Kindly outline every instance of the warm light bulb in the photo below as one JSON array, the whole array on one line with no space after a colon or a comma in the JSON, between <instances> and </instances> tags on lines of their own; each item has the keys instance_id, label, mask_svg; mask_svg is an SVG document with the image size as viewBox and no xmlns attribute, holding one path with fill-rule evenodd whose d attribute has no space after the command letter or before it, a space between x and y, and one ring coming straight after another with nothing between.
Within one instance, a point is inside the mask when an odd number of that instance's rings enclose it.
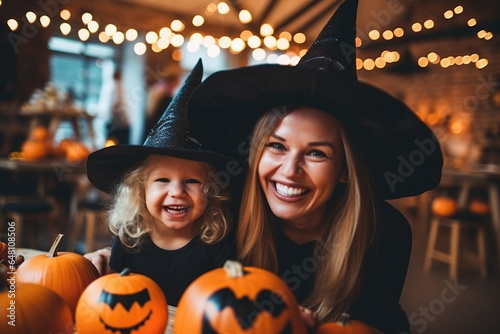
<instances>
[{"instance_id":1,"label":"warm light bulb","mask_svg":"<svg viewBox=\"0 0 500 334\"><path fill-rule=\"evenodd\" d=\"M69 20L70 16L71 18L71 13L67 10L65 9L60 12L60 17L64 20Z\"/></svg>"},{"instance_id":2,"label":"warm light bulb","mask_svg":"<svg viewBox=\"0 0 500 334\"><path fill-rule=\"evenodd\" d=\"M455 7L454 10L455 14L459 14L463 13L464 8L463 7L459 5L460 6Z\"/></svg>"},{"instance_id":3,"label":"warm light bulb","mask_svg":"<svg viewBox=\"0 0 500 334\"><path fill-rule=\"evenodd\" d=\"M231 44L232 41L230 37L226 36L221 36L223 37L219 38L218 44L221 48L226 49L230 48Z\"/></svg>"},{"instance_id":4,"label":"warm light bulb","mask_svg":"<svg viewBox=\"0 0 500 334\"><path fill-rule=\"evenodd\" d=\"M401 28L396 28L394 31L394 35L399 38L403 36L404 34L404 30Z\"/></svg>"},{"instance_id":5,"label":"warm light bulb","mask_svg":"<svg viewBox=\"0 0 500 334\"><path fill-rule=\"evenodd\" d=\"M268 36L264 38L264 44L267 48L271 49L275 49L276 48L276 44L277 42L275 37L273 36Z\"/></svg>"},{"instance_id":6,"label":"warm light bulb","mask_svg":"<svg viewBox=\"0 0 500 334\"><path fill-rule=\"evenodd\" d=\"M106 32L103 31L99 33L98 37L100 42L105 43L109 41L109 37L106 33Z\"/></svg>"},{"instance_id":7,"label":"warm light bulb","mask_svg":"<svg viewBox=\"0 0 500 334\"><path fill-rule=\"evenodd\" d=\"M158 37L157 33L153 31L148 31L150 32L146 33L145 39L147 43L151 44L155 43L158 39Z\"/></svg>"},{"instance_id":8,"label":"warm light bulb","mask_svg":"<svg viewBox=\"0 0 500 334\"><path fill-rule=\"evenodd\" d=\"M363 62L360 58L356 58L356 69L359 70L363 68Z\"/></svg>"},{"instance_id":9,"label":"warm light bulb","mask_svg":"<svg viewBox=\"0 0 500 334\"><path fill-rule=\"evenodd\" d=\"M251 48L255 49L260 47L262 43L261 39L257 36L251 36L248 40L247 42L250 48Z\"/></svg>"},{"instance_id":10,"label":"warm light bulb","mask_svg":"<svg viewBox=\"0 0 500 334\"><path fill-rule=\"evenodd\" d=\"M420 57L418 61L418 65L421 67L427 67L429 63L429 61L427 57Z\"/></svg>"},{"instance_id":11,"label":"warm light bulb","mask_svg":"<svg viewBox=\"0 0 500 334\"><path fill-rule=\"evenodd\" d=\"M289 65L290 63L290 59L286 54L284 55L280 55L277 60L278 64L285 66Z\"/></svg>"},{"instance_id":12,"label":"warm light bulb","mask_svg":"<svg viewBox=\"0 0 500 334\"><path fill-rule=\"evenodd\" d=\"M87 24L92 21L93 15L87 12L83 14L82 15L82 22L85 24Z\"/></svg>"},{"instance_id":13,"label":"warm light bulb","mask_svg":"<svg viewBox=\"0 0 500 334\"><path fill-rule=\"evenodd\" d=\"M94 21L90 21L87 26L90 32L93 33L97 32L99 28L99 26L98 22Z\"/></svg>"},{"instance_id":14,"label":"warm light bulb","mask_svg":"<svg viewBox=\"0 0 500 334\"><path fill-rule=\"evenodd\" d=\"M158 39L157 43L158 47L162 49L162 50L167 49L170 44L170 40L169 42L168 38L167 38L162 37Z\"/></svg>"},{"instance_id":15,"label":"warm light bulb","mask_svg":"<svg viewBox=\"0 0 500 334\"><path fill-rule=\"evenodd\" d=\"M382 57L378 57L375 61L375 66L380 69L385 67L386 66L386 62L385 61Z\"/></svg>"},{"instance_id":16,"label":"warm light bulb","mask_svg":"<svg viewBox=\"0 0 500 334\"><path fill-rule=\"evenodd\" d=\"M290 42L292 40L292 36L288 31L284 31L280 33L279 38L283 38Z\"/></svg>"},{"instance_id":17,"label":"warm light bulb","mask_svg":"<svg viewBox=\"0 0 500 334\"><path fill-rule=\"evenodd\" d=\"M482 59L481 59L476 62L476 66L478 69L482 69L486 67L488 64L488 60L484 58Z\"/></svg>"},{"instance_id":18,"label":"warm light bulb","mask_svg":"<svg viewBox=\"0 0 500 334\"><path fill-rule=\"evenodd\" d=\"M29 23L34 23L36 20L37 16L34 12L30 11L29 10L26 14L26 17Z\"/></svg>"},{"instance_id":19,"label":"warm light bulb","mask_svg":"<svg viewBox=\"0 0 500 334\"><path fill-rule=\"evenodd\" d=\"M238 53L244 50L245 46L245 42L240 38L236 38L232 40L231 45L231 50L237 53Z\"/></svg>"},{"instance_id":20,"label":"warm light bulb","mask_svg":"<svg viewBox=\"0 0 500 334\"><path fill-rule=\"evenodd\" d=\"M134 45L134 52L138 55L144 55L147 49L145 44L141 42L139 42Z\"/></svg>"},{"instance_id":21,"label":"warm light bulb","mask_svg":"<svg viewBox=\"0 0 500 334\"><path fill-rule=\"evenodd\" d=\"M220 14L224 15L230 12L230 7L224 2L220 2L217 6L217 8Z\"/></svg>"},{"instance_id":22,"label":"warm light bulb","mask_svg":"<svg viewBox=\"0 0 500 334\"><path fill-rule=\"evenodd\" d=\"M412 30L415 32L420 32L422 29L422 25L419 23L414 23L412 26Z\"/></svg>"},{"instance_id":23,"label":"warm light bulb","mask_svg":"<svg viewBox=\"0 0 500 334\"><path fill-rule=\"evenodd\" d=\"M266 55L266 54L265 50L258 48L260 49L255 49L252 53L252 57L257 61L261 61L265 59Z\"/></svg>"},{"instance_id":24,"label":"warm light bulb","mask_svg":"<svg viewBox=\"0 0 500 334\"><path fill-rule=\"evenodd\" d=\"M362 46L362 42L361 38L357 37L355 39L355 47L360 47Z\"/></svg>"},{"instance_id":25,"label":"warm light bulb","mask_svg":"<svg viewBox=\"0 0 500 334\"><path fill-rule=\"evenodd\" d=\"M477 20L474 18L470 18L472 19L469 19L467 23L469 27L475 26L477 24Z\"/></svg>"},{"instance_id":26,"label":"warm light bulb","mask_svg":"<svg viewBox=\"0 0 500 334\"><path fill-rule=\"evenodd\" d=\"M78 37L79 35L80 40L85 41L87 41L90 36L90 32L86 29L85 28L81 28L78 32Z\"/></svg>"},{"instance_id":27,"label":"warm light bulb","mask_svg":"<svg viewBox=\"0 0 500 334\"><path fill-rule=\"evenodd\" d=\"M60 29L63 35L68 35L71 31L71 26L67 23L63 23L60 25Z\"/></svg>"},{"instance_id":28,"label":"warm light bulb","mask_svg":"<svg viewBox=\"0 0 500 334\"><path fill-rule=\"evenodd\" d=\"M260 31L261 36L269 36L273 34L274 33L274 29L271 25L266 23L261 26Z\"/></svg>"},{"instance_id":29,"label":"warm light bulb","mask_svg":"<svg viewBox=\"0 0 500 334\"><path fill-rule=\"evenodd\" d=\"M434 27L434 21L429 19L430 20L426 20L424 23L424 27L427 29L430 29Z\"/></svg>"},{"instance_id":30,"label":"warm light bulb","mask_svg":"<svg viewBox=\"0 0 500 334\"><path fill-rule=\"evenodd\" d=\"M444 13L444 17L447 19L451 19L454 15L454 14L452 10L448 10Z\"/></svg>"},{"instance_id":31,"label":"warm light bulb","mask_svg":"<svg viewBox=\"0 0 500 334\"><path fill-rule=\"evenodd\" d=\"M192 24L196 27L199 27L204 24L204 19L201 15L197 15L195 16L194 16L192 20Z\"/></svg>"},{"instance_id":32,"label":"warm light bulb","mask_svg":"<svg viewBox=\"0 0 500 334\"><path fill-rule=\"evenodd\" d=\"M108 24L105 28L105 30L103 31L105 31L107 35L111 37L113 34L117 32L117 27L113 24Z\"/></svg>"},{"instance_id":33,"label":"warm light bulb","mask_svg":"<svg viewBox=\"0 0 500 334\"><path fill-rule=\"evenodd\" d=\"M162 27L164 28L161 28L159 32L159 36L163 37L164 38L169 38L172 33L171 29L167 27Z\"/></svg>"},{"instance_id":34,"label":"warm light bulb","mask_svg":"<svg viewBox=\"0 0 500 334\"><path fill-rule=\"evenodd\" d=\"M365 69L369 71L374 69L375 67L375 63L372 58L367 58L364 62L363 64Z\"/></svg>"},{"instance_id":35,"label":"warm light bulb","mask_svg":"<svg viewBox=\"0 0 500 334\"><path fill-rule=\"evenodd\" d=\"M294 42L298 44L302 44L306 41L306 37L305 34L298 32L300 33L296 33L293 38Z\"/></svg>"},{"instance_id":36,"label":"warm light bulb","mask_svg":"<svg viewBox=\"0 0 500 334\"><path fill-rule=\"evenodd\" d=\"M123 33L119 31L114 34L113 34L112 38L114 43L118 45L124 42L125 37Z\"/></svg>"},{"instance_id":37,"label":"warm light bulb","mask_svg":"<svg viewBox=\"0 0 500 334\"><path fill-rule=\"evenodd\" d=\"M219 46L215 45L211 45L207 50L207 52L208 56L213 58L219 56L220 52L220 50Z\"/></svg>"},{"instance_id":38,"label":"warm light bulb","mask_svg":"<svg viewBox=\"0 0 500 334\"><path fill-rule=\"evenodd\" d=\"M252 35L253 37L253 33L249 30L245 30L240 33L240 38L244 40L244 41L248 41L248 40Z\"/></svg>"},{"instance_id":39,"label":"warm light bulb","mask_svg":"<svg viewBox=\"0 0 500 334\"><path fill-rule=\"evenodd\" d=\"M127 40L129 41L133 41L137 39L138 38L138 34L137 30L133 29L128 29L125 34Z\"/></svg>"},{"instance_id":40,"label":"warm light bulb","mask_svg":"<svg viewBox=\"0 0 500 334\"><path fill-rule=\"evenodd\" d=\"M171 44L175 47L179 47L183 45L184 43L184 38L183 36L179 34L175 34L172 38L171 40Z\"/></svg>"},{"instance_id":41,"label":"warm light bulb","mask_svg":"<svg viewBox=\"0 0 500 334\"><path fill-rule=\"evenodd\" d=\"M171 26L172 31L179 32L183 30L184 30L184 25L181 21L176 19L177 20L172 21Z\"/></svg>"},{"instance_id":42,"label":"warm light bulb","mask_svg":"<svg viewBox=\"0 0 500 334\"><path fill-rule=\"evenodd\" d=\"M385 31L384 31L382 35L384 39L389 40L391 40L394 36L393 32L391 30L387 30Z\"/></svg>"},{"instance_id":43,"label":"warm light bulb","mask_svg":"<svg viewBox=\"0 0 500 334\"><path fill-rule=\"evenodd\" d=\"M190 40L187 44L186 47L189 52L194 53L198 51L200 47L200 44L197 43Z\"/></svg>"},{"instance_id":44,"label":"warm light bulb","mask_svg":"<svg viewBox=\"0 0 500 334\"><path fill-rule=\"evenodd\" d=\"M7 19L7 24L12 31L18 30L17 29L19 25L18 22L14 19L9 19L8 21Z\"/></svg>"},{"instance_id":45,"label":"warm light bulb","mask_svg":"<svg viewBox=\"0 0 500 334\"><path fill-rule=\"evenodd\" d=\"M276 43L276 45L279 50L287 50L290 46L290 44L288 40L284 38L279 38Z\"/></svg>"},{"instance_id":46,"label":"warm light bulb","mask_svg":"<svg viewBox=\"0 0 500 334\"><path fill-rule=\"evenodd\" d=\"M377 30L371 30L368 34L369 38L373 40L376 40L380 38L380 32Z\"/></svg>"},{"instance_id":47,"label":"warm light bulb","mask_svg":"<svg viewBox=\"0 0 500 334\"><path fill-rule=\"evenodd\" d=\"M202 43L204 47L208 48L216 44L215 38L213 36L207 35L203 38L203 39Z\"/></svg>"},{"instance_id":48,"label":"warm light bulb","mask_svg":"<svg viewBox=\"0 0 500 334\"><path fill-rule=\"evenodd\" d=\"M247 10L241 10L239 13L239 19L241 23L246 24L251 22L252 21L252 17L251 13Z\"/></svg>"},{"instance_id":49,"label":"warm light bulb","mask_svg":"<svg viewBox=\"0 0 500 334\"><path fill-rule=\"evenodd\" d=\"M45 28L49 25L51 21L49 17L45 15L44 15L40 17L40 24Z\"/></svg>"}]
</instances>

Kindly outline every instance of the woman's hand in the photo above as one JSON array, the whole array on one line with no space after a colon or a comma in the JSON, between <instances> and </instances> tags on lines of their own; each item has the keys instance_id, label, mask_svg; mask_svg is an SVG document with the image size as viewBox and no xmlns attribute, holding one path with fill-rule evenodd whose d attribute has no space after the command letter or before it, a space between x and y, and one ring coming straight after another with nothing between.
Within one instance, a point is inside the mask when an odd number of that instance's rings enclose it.
<instances>
[{"instance_id":1,"label":"woman's hand","mask_svg":"<svg viewBox=\"0 0 500 334\"><path fill-rule=\"evenodd\" d=\"M111 269L109 266L109 261L111 254L111 247L107 247L90 253L85 254L84 257L91 261L92 263L96 268L101 276L106 274L111 273Z\"/></svg>"},{"instance_id":2,"label":"woman's hand","mask_svg":"<svg viewBox=\"0 0 500 334\"><path fill-rule=\"evenodd\" d=\"M300 306L299 307L302 318L304 321L306 325L311 332L315 329L318 323L318 318L317 313L307 308Z\"/></svg>"}]
</instances>

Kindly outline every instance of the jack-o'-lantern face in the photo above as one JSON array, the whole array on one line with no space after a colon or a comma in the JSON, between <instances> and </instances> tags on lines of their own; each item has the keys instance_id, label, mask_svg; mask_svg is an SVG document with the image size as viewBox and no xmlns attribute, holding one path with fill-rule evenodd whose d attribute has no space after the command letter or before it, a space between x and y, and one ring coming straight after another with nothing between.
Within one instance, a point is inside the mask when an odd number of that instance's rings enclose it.
<instances>
[{"instance_id":1,"label":"jack-o'-lantern face","mask_svg":"<svg viewBox=\"0 0 500 334\"><path fill-rule=\"evenodd\" d=\"M165 330L168 317L168 311L165 297L161 289L150 279L140 274L130 274L124 271L120 274L105 275L94 282L84 291L79 301L76 312L76 325L80 334L91 333L110 333L121 334L158 333Z\"/></svg>"},{"instance_id":2,"label":"jack-o'-lantern face","mask_svg":"<svg viewBox=\"0 0 500 334\"><path fill-rule=\"evenodd\" d=\"M246 267L237 276L230 275L222 268L211 271L201 276L190 285L182 296L178 306L174 328L176 334L186 333L220 334L231 333L240 334L247 333L290 334L307 333L301 319L298 306L293 295L284 282L272 273L256 268Z\"/></svg>"}]
</instances>

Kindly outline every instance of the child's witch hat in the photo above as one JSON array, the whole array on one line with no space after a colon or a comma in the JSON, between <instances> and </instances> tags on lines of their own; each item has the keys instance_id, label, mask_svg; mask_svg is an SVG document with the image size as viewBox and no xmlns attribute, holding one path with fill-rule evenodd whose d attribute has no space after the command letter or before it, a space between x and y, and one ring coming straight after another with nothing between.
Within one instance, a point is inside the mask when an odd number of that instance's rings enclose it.
<instances>
[{"instance_id":1,"label":"child's witch hat","mask_svg":"<svg viewBox=\"0 0 500 334\"><path fill-rule=\"evenodd\" d=\"M131 169L148 156L152 154L166 155L191 160L202 161L217 165L227 161L231 158L210 151L204 150L201 144L189 136L189 126L187 114L188 102L192 93L200 83L203 75L203 68L201 60L199 60L158 122L151 130L143 145L118 145L105 148L92 153L87 159L87 175L92 184L102 191L111 192L121 180L125 173Z\"/></svg>"}]
</instances>

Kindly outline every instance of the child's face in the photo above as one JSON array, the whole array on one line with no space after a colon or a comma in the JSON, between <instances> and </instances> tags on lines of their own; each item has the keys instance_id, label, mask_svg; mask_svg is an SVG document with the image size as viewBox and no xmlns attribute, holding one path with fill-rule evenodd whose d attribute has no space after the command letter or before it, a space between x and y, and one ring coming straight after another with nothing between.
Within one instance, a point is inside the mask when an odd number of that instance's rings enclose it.
<instances>
[{"instance_id":1,"label":"child's face","mask_svg":"<svg viewBox=\"0 0 500 334\"><path fill-rule=\"evenodd\" d=\"M207 170L204 164L200 162L167 156L159 156L158 158L151 161L151 172L146 179L145 186L145 197L147 209L155 219L155 227L157 232L175 233L188 234L194 232L194 226L192 223L202 215L207 205L206 197L202 190L201 185L208 179Z\"/></svg>"}]
</instances>

